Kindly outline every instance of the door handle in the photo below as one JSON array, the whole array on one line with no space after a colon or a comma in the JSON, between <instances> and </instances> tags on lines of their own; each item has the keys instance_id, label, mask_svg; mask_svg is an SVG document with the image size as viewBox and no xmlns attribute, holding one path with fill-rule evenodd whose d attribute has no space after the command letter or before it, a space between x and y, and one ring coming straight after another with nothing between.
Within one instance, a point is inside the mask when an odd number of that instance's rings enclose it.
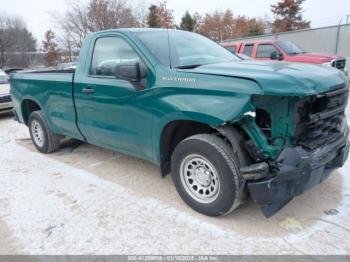
<instances>
[{"instance_id":1,"label":"door handle","mask_svg":"<svg viewBox=\"0 0 350 262\"><path fill-rule=\"evenodd\" d=\"M90 87L86 87L88 88L84 88L83 87L82 92L86 94L91 94L95 92L95 89L94 89Z\"/></svg>"}]
</instances>

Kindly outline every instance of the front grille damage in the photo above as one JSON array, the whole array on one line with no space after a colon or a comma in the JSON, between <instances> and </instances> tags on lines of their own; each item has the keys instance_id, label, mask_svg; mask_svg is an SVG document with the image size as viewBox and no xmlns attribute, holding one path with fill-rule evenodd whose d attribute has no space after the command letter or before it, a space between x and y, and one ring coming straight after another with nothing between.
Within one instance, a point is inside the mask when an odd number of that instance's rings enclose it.
<instances>
[{"instance_id":1,"label":"front grille damage","mask_svg":"<svg viewBox=\"0 0 350 262\"><path fill-rule=\"evenodd\" d=\"M342 59L339 59L332 61L332 67L334 67L340 70L344 71L346 63L346 60L344 58L340 58Z\"/></svg>"},{"instance_id":2,"label":"front grille damage","mask_svg":"<svg viewBox=\"0 0 350 262\"><path fill-rule=\"evenodd\" d=\"M350 144L348 140L349 130L347 126L344 112L348 101L348 88L343 84L332 91L320 94L303 97L295 96L285 97L263 96L254 96L252 102L256 109L256 119L249 118L244 121L242 126L247 134L253 133L250 129L258 129L254 136L250 135L247 142L249 152L254 160L253 164L241 168L241 173L246 180L250 195L255 202L260 205L265 216L269 217L279 210L294 197L301 194L326 179L334 169L343 166L348 156ZM270 154L275 148L279 149L277 155ZM286 143L276 140L279 137L283 137ZM256 139L263 136L267 139ZM254 143L250 142L255 139Z\"/></svg>"},{"instance_id":3,"label":"front grille damage","mask_svg":"<svg viewBox=\"0 0 350 262\"><path fill-rule=\"evenodd\" d=\"M348 101L348 96L349 92L346 83L332 88L332 91L309 96L268 96L254 95L252 98L252 103L255 108L256 115L254 119L246 118L240 122L240 125L246 133L246 142L248 150L253 159L257 160L274 160L285 147L301 147L305 150L312 151L327 144L331 144L344 136L344 131L346 127L345 109Z\"/></svg>"},{"instance_id":4,"label":"front grille damage","mask_svg":"<svg viewBox=\"0 0 350 262\"><path fill-rule=\"evenodd\" d=\"M342 124L345 117L344 113L348 99L348 87L306 98L296 103L295 110L295 121L296 125L294 139L294 144L303 146L308 149L312 150L326 143L332 142L339 138Z\"/></svg>"}]
</instances>

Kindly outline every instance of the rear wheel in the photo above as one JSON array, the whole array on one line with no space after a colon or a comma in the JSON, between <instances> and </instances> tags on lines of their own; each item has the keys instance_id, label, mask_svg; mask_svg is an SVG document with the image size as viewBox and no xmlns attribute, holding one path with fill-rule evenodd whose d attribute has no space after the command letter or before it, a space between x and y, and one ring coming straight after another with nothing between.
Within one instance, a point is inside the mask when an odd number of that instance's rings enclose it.
<instances>
[{"instance_id":1,"label":"rear wheel","mask_svg":"<svg viewBox=\"0 0 350 262\"><path fill-rule=\"evenodd\" d=\"M46 120L42 112L43 111L35 111L30 114L28 124L31 138L33 143L39 152L44 153L50 153L56 151L60 146L60 136L52 132L49 128Z\"/></svg>"},{"instance_id":2,"label":"rear wheel","mask_svg":"<svg viewBox=\"0 0 350 262\"><path fill-rule=\"evenodd\" d=\"M228 214L239 206L241 202L243 194L243 186L244 184L239 171L239 160L234 154L232 148L222 139L214 135L204 134L200 134L188 138L182 141L175 149L172 156L171 166L172 170L172 177L176 188L182 199L191 207L195 210L206 215L213 216L218 216Z\"/></svg>"}]
</instances>

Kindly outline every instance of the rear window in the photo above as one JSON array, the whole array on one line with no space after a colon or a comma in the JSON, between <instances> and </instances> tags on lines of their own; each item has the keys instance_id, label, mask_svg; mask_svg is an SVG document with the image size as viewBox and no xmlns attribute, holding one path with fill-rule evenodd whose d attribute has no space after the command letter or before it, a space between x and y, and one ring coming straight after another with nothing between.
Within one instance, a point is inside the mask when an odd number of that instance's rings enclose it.
<instances>
[{"instance_id":1,"label":"rear window","mask_svg":"<svg viewBox=\"0 0 350 262\"><path fill-rule=\"evenodd\" d=\"M224 46L229 52L230 50L230 52L235 54L236 52L236 47L234 46Z\"/></svg>"},{"instance_id":2,"label":"rear window","mask_svg":"<svg viewBox=\"0 0 350 262\"><path fill-rule=\"evenodd\" d=\"M254 44L248 44L244 46L243 54L247 56L252 57L253 45Z\"/></svg>"}]
</instances>

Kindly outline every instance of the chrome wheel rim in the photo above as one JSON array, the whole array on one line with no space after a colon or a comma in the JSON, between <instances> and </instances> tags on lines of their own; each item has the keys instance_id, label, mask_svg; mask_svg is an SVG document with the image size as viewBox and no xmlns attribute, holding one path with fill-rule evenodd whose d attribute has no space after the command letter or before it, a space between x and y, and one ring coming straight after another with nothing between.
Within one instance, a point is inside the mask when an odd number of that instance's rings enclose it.
<instances>
[{"instance_id":1,"label":"chrome wheel rim","mask_svg":"<svg viewBox=\"0 0 350 262\"><path fill-rule=\"evenodd\" d=\"M37 120L33 120L31 124L31 128L33 139L36 145L40 147L43 147L44 145L44 133L42 128L40 124Z\"/></svg>"},{"instance_id":2,"label":"chrome wheel rim","mask_svg":"<svg viewBox=\"0 0 350 262\"><path fill-rule=\"evenodd\" d=\"M192 154L184 158L181 163L180 168L180 176L182 184L188 194L195 200L201 203L206 203L206 204L214 202L217 198L219 194L220 188L220 182L218 174L216 170L209 160L200 155Z\"/></svg>"}]
</instances>

